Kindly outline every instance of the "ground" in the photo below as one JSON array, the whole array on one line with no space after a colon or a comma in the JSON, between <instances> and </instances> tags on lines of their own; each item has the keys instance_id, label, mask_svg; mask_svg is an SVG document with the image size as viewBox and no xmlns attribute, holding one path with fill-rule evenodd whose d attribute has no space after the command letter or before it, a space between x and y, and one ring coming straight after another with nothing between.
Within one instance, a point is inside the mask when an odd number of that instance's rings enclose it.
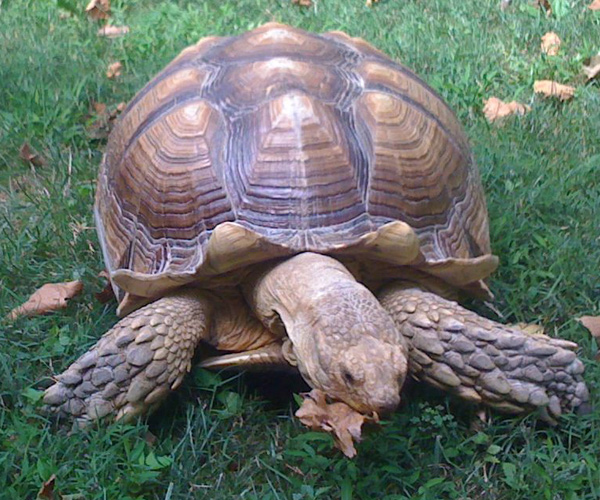
<instances>
[{"instance_id":1,"label":"ground","mask_svg":"<svg viewBox=\"0 0 600 500\"><path fill-rule=\"evenodd\" d=\"M316 31L342 30L371 42L424 77L454 108L469 135L488 196L492 245L502 265L489 284L497 298L493 308L474 302L479 313L506 322L542 323L548 333L579 342L593 404L597 400L600 377L592 339L574 318L599 314L600 210L600 83L586 83L581 71L582 61L600 51L600 15L578 0L550 0L554 11L550 17L525 0L514 0L502 11L499 0L382 0L368 8L362 0L314 0L309 8L283 0L135 1L113 0L111 23L128 25L131 33L115 40L97 37L98 23L84 16L84 0L0 0L0 311L1 317L44 283L83 279L86 291L59 314L0 322L0 489L4 498L34 498L43 483L55 474L54 498L113 499L255 498L259 499L364 498L409 499L466 498L591 499L600 497L600 410L585 416L567 415L555 429L533 419L493 415L489 423L474 427L473 409L419 385L410 388L400 411L379 428L369 430L355 461L343 458L326 435L306 431L292 416L297 404L290 392L266 390L273 377L302 391L298 380L279 377L213 375L197 368L168 403L168 410L132 425L99 425L74 434L54 426L39 411L40 390L48 376L60 372L115 322L115 304L100 305L93 293L103 286L97 275L103 266L91 215L97 169L106 140L93 115L94 103L107 104L109 112L126 100L185 46L208 34L235 34L273 20ZM502 125L489 125L482 114L483 100L491 96L523 102L532 108L526 116L508 118ZM567 102L543 99L532 92L533 81L551 79L576 86L575 98ZM541 36L554 30L563 41L558 57L544 56L539 49ZM26 141L47 160L44 166L27 165L19 157L19 147ZM117 60L123 63L122 76L108 80L106 67Z\"/></svg>"}]
</instances>

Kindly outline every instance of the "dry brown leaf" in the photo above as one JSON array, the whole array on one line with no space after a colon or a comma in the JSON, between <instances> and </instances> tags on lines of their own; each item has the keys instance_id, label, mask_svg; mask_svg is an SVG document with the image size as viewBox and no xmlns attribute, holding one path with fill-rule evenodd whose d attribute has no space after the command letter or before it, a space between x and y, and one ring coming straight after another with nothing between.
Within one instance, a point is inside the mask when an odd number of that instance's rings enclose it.
<instances>
[{"instance_id":1,"label":"dry brown leaf","mask_svg":"<svg viewBox=\"0 0 600 500\"><path fill-rule=\"evenodd\" d=\"M292 4L298 5L304 7L311 7L312 5L312 0L292 0Z\"/></svg>"},{"instance_id":2,"label":"dry brown leaf","mask_svg":"<svg viewBox=\"0 0 600 500\"><path fill-rule=\"evenodd\" d=\"M600 342L600 316L582 316L576 320L581 323L584 327L588 329L592 336Z\"/></svg>"},{"instance_id":3,"label":"dry brown leaf","mask_svg":"<svg viewBox=\"0 0 600 500\"><path fill-rule=\"evenodd\" d=\"M571 99L574 95L575 88L570 86L564 85L553 81L548 80L544 80L540 81L534 81L534 93L541 93L548 97L557 97L563 101Z\"/></svg>"},{"instance_id":4,"label":"dry brown leaf","mask_svg":"<svg viewBox=\"0 0 600 500\"><path fill-rule=\"evenodd\" d=\"M597 344L600 346L600 316L582 316L576 320L581 323L590 333L595 339ZM595 359L600 362L600 351L596 353Z\"/></svg>"},{"instance_id":5,"label":"dry brown leaf","mask_svg":"<svg viewBox=\"0 0 600 500\"><path fill-rule=\"evenodd\" d=\"M103 278L107 281L104 287L101 291L94 294L96 298L99 302L103 304L108 302L114 298L114 292L111 284L109 275L106 269L102 270L97 276Z\"/></svg>"},{"instance_id":6,"label":"dry brown leaf","mask_svg":"<svg viewBox=\"0 0 600 500\"><path fill-rule=\"evenodd\" d=\"M54 474L45 482L44 482L37 495L37 498L48 500L54 500L55 496L54 495L54 490L56 479L56 475Z\"/></svg>"},{"instance_id":7,"label":"dry brown leaf","mask_svg":"<svg viewBox=\"0 0 600 500\"><path fill-rule=\"evenodd\" d=\"M26 142L24 142L21 146L19 151L19 155L22 160L27 163L37 167L43 167L46 163L45 159Z\"/></svg>"},{"instance_id":8,"label":"dry brown leaf","mask_svg":"<svg viewBox=\"0 0 600 500\"><path fill-rule=\"evenodd\" d=\"M588 4L588 8L592 10L600 10L600 0L594 0L589 6Z\"/></svg>"},{"instance_id":9,"label":"dry brown leaf","mask_svg":"<svg viewBox=\"0 0 600 500\"><path fill-rule=\"evenodd\" d=\"M83 291L83 283L80 281L70 281L72 282L60 283L46 284L34 292L26 302L14 309L9 313L8 318L13 319L25 315L29 316L47 313L66 307L69 300Z\"/></svg>"},{"instance_id":10,"label":"dry brown leaf","mask_svg":"<svg viewBox=\"0 0 600 500\"><path fill-rule=\"evenodd\" d=\"M110 17L110 0L91 0L87 6L85 10L89 17L96 20L107 19Z\"/></svg>"},{"instance_id":11,"label":"dry brown leaf","mask_svg":"<svg viewBox=\"0 0 600 500\"><path fill-rule=\"evenodd\" d=\"M361 427L365 421L378 422L377 415L369 416L359 413L344 403L339 402L328 404L325 393L314 388L310 393L304 394L304 402L295 415L305 425L314 430L321 430L332 433L337 447L349 458L353 458L356 454L353 441L359 442L361 438Z\"/></svg>"},{"instance_id":12,"label":"dry brown leaf","mask_svg":"<svg viewBox=\"0 0 600 500\"><path fill-rule=\"evenodd\" d=\"M588 80L591 80L597 77L600 73L600 53L592 57L583 65L583 70L586 75Z\"/></svg>"},{"instance_id":13,"label":"dry brown leaf","mask_svg":"<svg viewBox=\"0 0 600 500\"><path fill-rule=\"evenodd\" d=\"M542 36L541 41L541 49L543 53L550 56L554 56L558 54L561 43L561 41L557 34L553 32L549 32Z\"/></svg>"},{"instance_id":14,"label":"dry brown leaf","mask_svg":"<svg viewBox=\"0 0 600 500\"><path fill-rule=\"evenodd\" d=\"M513 101L506 103L496 97L492 97L484 101L484 106L483 111L488 121L492 122L513 114L523 115L530 110L529 106Z\"/></svg>"},{"instance_id":15,"label":"dry brown leaf","mask_svg":"<svg viewBox=\"0 0 600 500\"><path fill-rule=\"evenodd\" d=\"M121 75L122 70L123 66L121 62L117 61L109 65L107 70L106 73L107 78L112 79L113 79Z\"/></svg>"},{"instance_id":16,"label":"dry brown leaf","mask_svg":"<svg viewBox=\"0 0 600 500\"><path fill-rule=\"evenodd\" d=\"M102 36L110 38L114 38L126 35L129 31L129 26L122 26L106 25L98 30L98 36Z\"/></svg>"}]
</instances>

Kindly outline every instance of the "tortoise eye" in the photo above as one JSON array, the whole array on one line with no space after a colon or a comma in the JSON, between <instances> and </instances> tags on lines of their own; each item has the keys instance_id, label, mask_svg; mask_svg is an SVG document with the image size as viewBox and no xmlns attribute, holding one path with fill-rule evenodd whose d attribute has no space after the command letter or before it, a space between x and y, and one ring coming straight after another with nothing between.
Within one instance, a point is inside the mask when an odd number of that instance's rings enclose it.
<instances>
[{"instance_id":1,"label":"tortoise eye","mask_svg":"<svg viewBox=\"0 0 600 500\"><path fill-rule=\"evenodd\" d=\"M343 370L342 375L345 381L349 384L353 384L355 381L355 379L353 375L348 371L347 370Z\"/></svg>"}]
</instances>

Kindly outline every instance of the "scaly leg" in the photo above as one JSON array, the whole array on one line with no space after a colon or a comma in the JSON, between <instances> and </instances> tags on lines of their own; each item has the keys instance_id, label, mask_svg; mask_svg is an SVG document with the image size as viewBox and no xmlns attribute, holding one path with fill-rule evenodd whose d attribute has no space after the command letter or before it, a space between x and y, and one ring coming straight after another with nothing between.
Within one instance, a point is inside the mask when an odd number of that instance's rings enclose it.
<instances>
[{"instance_id":1,"label":"scaly leg","mask_svg":"<svg viewBox=\"0 0 600 500\"><path fill-rule=\"evenodd\" d=\"M484 318L450 301L400 282L385 287L378 295L383 306L393 318L399 330L409 342L409 371L414 377L472 402L484 404L508 413L522 413L539 408L543 419L553 422L563 411L573 410L588 400L589 394L582 377L584 366L574 352L577 347L575 343L542 335L534 335Z\"/></svg>"},{"instance_id":2,"label":"scaly leg","mask_svg":"<svg viewBox=\"0 0 600 500\"><path fill-rule=\"evenodd\" d=\"M156 301L134 312L119 322L100 339L93 347L56 378L57 382L46 390L44 397L46 408L51 412L74 417L81 421L93 420L112 414L118 419L127 419L154 410L170 391L179 386L190 367L194 351L200 340L208 336L212 306L209 295L199 291L189 290L174 293Z\"/></svg>"}]
</instances>

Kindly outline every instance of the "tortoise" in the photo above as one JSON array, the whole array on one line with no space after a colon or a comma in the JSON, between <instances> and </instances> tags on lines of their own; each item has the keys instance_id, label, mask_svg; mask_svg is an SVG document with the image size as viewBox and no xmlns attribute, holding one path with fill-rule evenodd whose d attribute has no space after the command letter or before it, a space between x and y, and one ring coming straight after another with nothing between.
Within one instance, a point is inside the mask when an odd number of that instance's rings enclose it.
<instances>
[{"instance_id":1,"label":"tortoise","mask_svg":"<svg viewBox=\"0 0 600 500\"><path fill-rule=\"evenodd\" d=\"M362 413L387 414L397 408L406 376L431 384L465 400L515 414L534 411L551 422L589 400L575 343L496 323L458 305L458 298L492 296L484 280L497 268L498 258L491 253L487 210L481 180L464 131L448 105L419 77L361 39L338 32L314 34L281 24L269 23L239 36L204 38L182 52L132 99L111 133L99 171L94 218L104 258L117 299L120 321L67 369L43 395L48 410L84 422L108 416L118 419L151 413L182 381L200 344L209 344L220 353L200 363L208 368L292 366L314 388Z\"/></svg>"}]
</instances>

